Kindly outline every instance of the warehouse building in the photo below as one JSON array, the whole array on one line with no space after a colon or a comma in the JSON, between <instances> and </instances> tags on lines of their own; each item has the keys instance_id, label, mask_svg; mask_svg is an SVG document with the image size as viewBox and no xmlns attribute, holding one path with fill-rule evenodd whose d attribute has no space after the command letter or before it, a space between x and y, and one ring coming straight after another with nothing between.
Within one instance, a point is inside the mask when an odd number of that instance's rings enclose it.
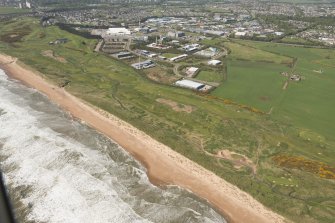
<instances>
[{"instance_id":1,"label":"warehouse building","mask_svg":"<svg viewBox=\"0 0 335 223\"><path fill-rule=\"evenodd\" d=\"M123 42L128 41L131 37L131 31L125 28L109 28L106 32L106 33L102 35L102 37L105 41L110 42Z\"/></svg>"},{"instance_id":2,"label":"warehouse building","mask_svg":"<svg viewBox=\"0 0 335 223\"><path fill-rule=\"evenodd\" d=\"M206 85L198 82L197 82L189 80L187 80L183 79L183 80L176 81L175 84L177 86L190 89L195 90L200 90Z\"/></svg>"},{"instance_id":3,"label":"warehouse building","mask_svg":"<svg viewBox=\"0 0 335 223\"><path fill-rule=\"evenodd\" d=\"M209 62L208 60L208 65L216 66L221 64L223 63L219 60L210 60Z\"/></svg>"},{"instance_id":4,"label":"warehouse building","mask_svg":"<svg viewBox=\"0 0 335 223\"><path fill-rule=\"evenodd\" d=\"M195 67L187 67L185 72L187 76L188 77L192 77L197 76L195 75L199 72L199 68Z\"/></svg>"},{"instance_id":5,"label":"warehouse building","mask_svg":"<svg viewBox=\"0 0 335 223\"><path fill-rule=\"evenodd\" d=\"M155 67L155 65L153 61L149 60L141 62L138 63L135 63L131 65L132 67L139 70L140 69L146 69L148 68Z\"/></svg>"},{"instance_id":6,"label":"warehouse building","mask_svg":"<svg viewBox=\"0 0 335 223\"><path fill-rule=\"evenodd\" d=\"M171 62L175 62L183 59L187 57L189 55L185 54L184 54L171 58L170 59Z\"/></svg>"},{"instance_id":7,"label":"warehouse building","mask_svg":"<svg viewBox=\"0 0 335 223\"><path fill-rule=\"evenodd\" d=\"M123 52L120 52L113 55L115 58L120 59L128 59L133 57L135 56L131 53L127 51Z\"/></svg>"}]
</instances>

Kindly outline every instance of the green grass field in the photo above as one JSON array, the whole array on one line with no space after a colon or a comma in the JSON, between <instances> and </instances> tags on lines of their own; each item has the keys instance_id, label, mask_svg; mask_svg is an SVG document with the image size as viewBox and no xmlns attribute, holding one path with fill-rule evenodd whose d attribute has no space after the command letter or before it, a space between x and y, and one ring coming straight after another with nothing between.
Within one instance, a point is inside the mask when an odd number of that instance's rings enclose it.
<instances>
[{"instance_id":1,"label":"green grass field","mask_svg":"<svg viewBox=\"0 0 335 223\"><path fill-rule=\"evenodd\" d=\"M283 93L282 87L283 87L286 80L280 73L288 70L288 67L280 64L273 64L262 62L255 62L247 61L233 60L227 62L228 70L228 76L227 81L213 92L214 95L225 98L260 109L265 112L269 111L271 107L278 103Z\"/></svg>"},{"instance_id":2,"label":"green grass field","mask_svg":"<svg viewBox=\"0 0 335 223\"><path fill-rule=\"evenodd\" d=\"M274 162L279 155L292 156L300 156L319 165L334 167L335 154L334 103L334 50L309 49L268 43L239 42L239 47L224 61L228 68L227 80L213 93L216 97L198 95L191 91L157 83L149 80L143 72L135 70L125 63L92 51L98 41L86 39L66 32L54 26L41 29L38 20L24 18L0 23L0 52L17 57L26 64L43 73L48 80L56 84L70 81L66 89L76 96L117 116L144 131L151 136L249 193L265 205L296 222L317 222L332 223L335 212L335 180L324 178L324 172L306 168L299 168L300 163L295 163L298 168ZM205 151L214 154L223 149L227 149L246 156L256 165L258 172L254 175L248 167L237 169L232 161L220 159L207 155ZM289 84L286 90L281 90L284 80L279 71L293 69L281 61L294 57L298 59L295 69L307 78L301 82ZM196 108L192 113L178 112L157 102L157 98L163 98ZM272 115L259 114L226 102L224 98L234 100L238 103L257 107L267 112L273 106ZM244 56L240 51L252 48L252 54L262 59L252 60L238 59L239 55ZM69 39L69 43L51 46L48 42L64 37ZM45 50L51 51L58 57L63 58L62 62L54 58L45 56ZM314 73L313 69L324 69L322 74ZM271 61L261 62L267 56L271 57ZM288 186L290 182L295 187Z\"/></svg>"},{"instance_id":3,"label":"green grass field","mask_svg":"<svg viewBox=\"0 0 335 223\"><path fill-rule=\"evenodd\" d=\"M311 41L301 38L297 37L285 37L279 41L282 41L280 42L287 43L295 44L308 45L314 45L315 43Z\"/></svg>"},{"instance_id":4,"label":"green grass field","mask_svg":"<svg viewBox=\"0 0 335 223\"><path fill-rule=\"evenodd\" d=\"M292 58L285 56L280 55L269 52L264 51L250 46L246 46L236 43L231 42L227 42L224 44L229 50L230 48L231 52L230 57L233 58L241 60L255 61L273 63L289 64L292 63Z\"/></svg>"},{"instance_id":5,"label":"green grass field","mask_svg":"<svg viewBox=\"0 0 335 223\"><path fill-rule=\"evenodd\" d=\"M177 56L182 55L180 54L166 53L163 53L165 54L161 55L169 59Z\"/></svg>"},{"instance_id":6,"label":"green grass field","mask_svg":"<svg viewBox=\"0 0 335 223\"><path fill-rule=\"evenodd\" d=\"M222 72L211 70L203 70L199 72L200 73L196 76L196 80L197 79L209 82L217 82L219 83L223 81L224 77L222 73Z\"/></svg>"},{"instance_id":7,"label":"green grass field","mask_svg":"<svg viewBox=\"0 0 335 223\"><path fill-rule=\"evenodd\" d=\"M335 117L331 114L335 114L335 102L333 99L335 96L335 91L333 87L335 82L335 50L329 49L308 48L289 46L281 44L265 43L260 42L244 41L243 44L252 46L264 51L297 58L294 72L301 74L305 79L299 83L290 83L278 103L274 105L273 116L283 121L294 124L300 128L305 128L310 129L318 134L333 140L335 129ZM323 73L317 73L320 69Z\"/></svg>"},{"instance_id":8,"label":"green grass field","mask_svg":"<svg viewBox=\"0 0 335 223\"><path fill-rule=\"evenodd\" d=\"M8 14L17 13L24 13L31 12L31 9L23 9L12 7L0 7L0 15Z\"/></svg>"}]
</instances>

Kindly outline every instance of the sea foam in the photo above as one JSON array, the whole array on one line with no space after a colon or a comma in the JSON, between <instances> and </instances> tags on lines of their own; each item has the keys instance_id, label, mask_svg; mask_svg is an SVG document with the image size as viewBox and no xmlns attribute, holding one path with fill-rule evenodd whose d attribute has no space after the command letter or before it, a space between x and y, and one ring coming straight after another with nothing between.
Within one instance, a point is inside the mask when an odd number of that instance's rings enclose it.
<instances>
[{"instance_id":1,"label":"sea foam","mask_svg":"<svg viewBox=\"0 0 335 223\"><path fill-rule=\"evenodd\" d=\"M55 105L49 102L47 98L36 91L10 79L0 69L0 146L0 166L5 175L6 182L12 192L19 192L19 199L24 207L25 219L35 222L69 222L73 223L110 222L126 223L137 222L225 222L223 218L205 202L188 192L177 187L169 187L164 190L153 185L149 182L143 167L139 164L116 144L92 129L71 118L69 114L63 112Z\"/></svg>"}]
</instances>

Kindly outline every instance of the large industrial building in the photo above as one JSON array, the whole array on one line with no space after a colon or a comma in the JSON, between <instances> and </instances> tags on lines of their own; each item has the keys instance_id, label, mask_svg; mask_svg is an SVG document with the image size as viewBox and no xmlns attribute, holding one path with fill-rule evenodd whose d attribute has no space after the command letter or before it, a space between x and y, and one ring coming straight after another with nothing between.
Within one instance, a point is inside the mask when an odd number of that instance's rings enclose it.
<instances>
[{"instance_id":1,"label":"large industrial building","mask_svg":"<svg viewBox=\"0 0 335 223\"><path fill-rule=\"evenodd\" d=\"M223 63L219 60L210 60L209 62L208 60L208 65L216 66L221 64Z\"/></svg>"},{"instance_id":2,"label":"large industrial building","mask_svg":"<svg viewBox=\"0 0 335 223\"><path fill-rule=\"evenodd\" d=\"M199 90L201 89L206 85L198 82L197 82L189 80L184 79L182 80L177 81L176 80L175 85L180 87L187 88L194 90Z\"/></svg>"},{"instance_id":3,"label":"large industrial building","mask_svg":"<svg viewBox=\"0 0 335 223\"><path fill-rule=\"evenodd\" d=\"M153 61L149 60L148 60L146 61L145 61L137 63L132 64L131 66L136 69L145 69L155 67L155 63Z\"/></svg>"},{"instance_id":4,"label":"large industrial building","mask_svg":"<svg viewBox=\"0 0 335 223\"><path fill-rule=\"evenodd\" d=\"M118 42L123 42L128 41L131 37L131 31L125 28L121 28L123 27L119 28L109 28L106 32L106 33L102 35L102 36L105 41Z\"/></svg>"}]
</instances>

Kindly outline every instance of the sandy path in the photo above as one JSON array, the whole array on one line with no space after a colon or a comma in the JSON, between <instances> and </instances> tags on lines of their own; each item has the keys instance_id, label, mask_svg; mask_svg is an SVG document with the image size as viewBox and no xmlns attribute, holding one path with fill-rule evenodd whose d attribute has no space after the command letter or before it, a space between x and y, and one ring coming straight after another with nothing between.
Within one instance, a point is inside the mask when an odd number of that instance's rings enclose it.
<instances>
[{"instance_id":1,"label":"sandy path","mask_svg":"<svg viewBox=\"0 0 335 223\"><path fill-rule=\"evenodd\" d=\"M45 94L53 101L69 112L74 116L84 121L89 125L101 132L115 141L145 165L148 171L148 175L151 181L156 184L170 184L177 185L190 190L197 195L208 200L214 206L223 213L230 222L244 222L253 223L272 222L270 223L284 222L284 218L268 209L246 193L190 160L181 155L125 122L116 117L86 104L77 98L71 95L64 90L50 84L30 69L17 63L15 58L0 54L0 64L3 69L14 78L19 80Z\"/></svg>"}]
</instances>

